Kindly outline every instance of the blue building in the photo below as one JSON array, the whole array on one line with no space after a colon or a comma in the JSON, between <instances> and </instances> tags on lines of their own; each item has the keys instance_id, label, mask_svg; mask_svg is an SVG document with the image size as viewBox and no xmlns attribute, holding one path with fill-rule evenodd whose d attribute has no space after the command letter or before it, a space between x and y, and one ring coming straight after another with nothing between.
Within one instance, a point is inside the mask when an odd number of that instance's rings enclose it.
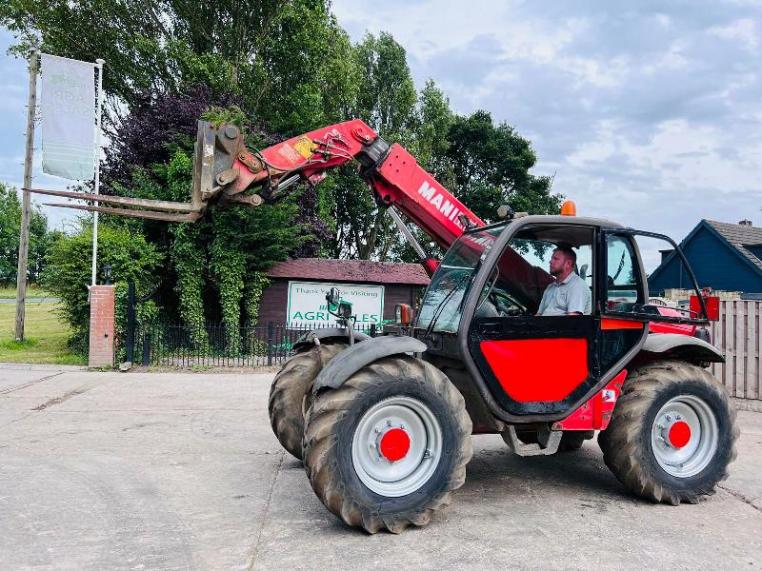
<instances>
[{"instance_id":1,"label":"blue building","mask_svg":"<svg viewBox=\"0 0 762 571\"><path fill-rule=\"evenodd\" d=\"M700 287L710 287L714 290L737 291L746 294L762 294L762 228L754 228L749 220L744 220L737 224L726 223L707 220L702 220L681 243L681 247L695 274ZM691 288L690 279L683 270L683 266L673 250L662 251L662 263L648 278L651 295L660 295L666 288Z\"/></svg>"}]
</instances>

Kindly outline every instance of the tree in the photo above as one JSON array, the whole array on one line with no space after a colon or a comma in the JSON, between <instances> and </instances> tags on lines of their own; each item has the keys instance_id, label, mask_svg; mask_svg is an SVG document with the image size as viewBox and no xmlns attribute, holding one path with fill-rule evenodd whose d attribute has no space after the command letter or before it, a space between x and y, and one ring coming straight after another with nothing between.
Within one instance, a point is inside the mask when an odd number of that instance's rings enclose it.
<instances>
[{"instance_id":1,"label":"tree","mask_svg":"<svg viewBox=\"0 0 762 571\"><path fill-rule=\"evenodd\" d=\"M405 50L388 33L381 33L378 37L368 34L355 48L354 60L360 75L358 92L353 114L362 119L390 143L397 142L407 145L414 141L416 93L411 74L407 64ZM335 176L333 186L337 234L334 251L334 256L365 259L376 258L383 260L388 258L397 238L397 232L384 209L378 207L365 182L360 179L355 169L347 168Z\"/></svg>"},{"instance_id":2,"label":"tree","mask_svg":"<svg viewBox=\"0 0 762 571\"><path fill-rule=\"evenodd\" d=\"M412 149L420 165L426 170L432 173L443 185L448 186L454 183L452 164L447 155L450 144L448 136L455 117L450 107L448 98L437 86L433 80L428 80L418 96L415 130L416 140Z\"/></svg>"},{"instance_id":3,"label":"tree","mask_svg":"<svg viewBox=\"0 0 762 571\"><path fill-rule=\"evenodd\" d=\"M448 137L450 127L456 118L450 107L448 98L437 86L433 80L428 80L418 96L413 129L415 137L411 143L409 149L417 159L422 168L433 174L436 179L447 188L455 188L452 166L447 154L450 144ZM390 251L389 258L409 262L419 261L419 256L405 240L399 235ZM443 253L440 247L428 236L415 226L409 228L423 248L429 257L440 257Z\"/></svg>"},{"instance_id":4,"label":"tree","mask_svg":"<svg viewBox=\"0 0 762 571\"><path fill-rule=\"evenodd\" d=\"M277 261L285 259L292 253L324 238L303 202L306 192L297 192L283 201L258 207L209 205L203 219L194 223L170 225L148 221L126 220L106 217L107 223L139 230L170 259L169 271L161 287L162 298L167 300L163 309L168 317L178 315L187 323L196 326L206 320L221 320L225 326L233 350L238 342L238 331L243 315L250 321L256 320L256 304L264 284L262 273ZM180 201L189 201L192 182L192 153L198 116L216 122L232 122L240 126L250 147L273 143L274 137L247 119L237 106L220 107L215 105L231 99L215 99L212 92L201 87L192 87L189 95L170 94L148 98L128 116L117 131L114 146L105 169L114 191L144 198ZM205 332L199 328L196 343L205 343Z\"/></svg>"},{"instance_id":5,"label":"tree","mask_svg":"<svg viewBox=\"0 0 762 571\"><path fill-rule=\"evenodd\" d=\"M0 182L0 283L7 284L15 284L17 274L21 219L21 202L15 189ZM46 251L58 233L49 234L47 230L47 219L38 207L33 207L30 212L29 257L27 279L32 282L36 282L44 267Z\"/></svg>"},{"instance_id":6,"label":"tree","mask_svg":"<svg viewBox=\"0 0 762 571\"><path fill-rule=\"evenodd\" d=\"M43 273L42 282L46 288L61 299L60 315L72 326L73 333L70 343L77 351L86 352L90 312L87 287L91 280L92 226L85 226L75 235L62 237L53 244L47 256L47 265ZM98 232L99 252L98 281L103 284L103 267L111 265L111 279L114 284L121 284L131 280L136 283L137 291L142 295L152 290L160 279L159 269L163 259L162 255L138 233L125 228L117 228L101 225Z\"/></svg>"},{"instance_id":7,"label":"tree","mask_svg":"<svg viewBox=\"0 0 762 571\"><path fill-rule=\"evenodd\" d=\"M449 144L445 153L453 172L454 184L450 189L460 200L485 221L495 221L497 209L504 204L509 204L517 211L525 211L535 214L556 213L559 209L561 196L550 193L552 178L544 176L536 176L529 172L536 162L536 156L528 141L516 133L514 129L506 123L494 124L490 112L478 111L467 117L458 116L451 125L447 136Z\"/></svg>"},{"instance_id":8,"label":"tree","mask_svg":"<svg viewBox=\"0 0 762 571\"><path fill-rule=\"evenodd\" d=\"M0 23L19 36L14 52L23 55L31 45L40 43L44 52L87 61L103 58L108 62L103 84L110 101L107 127L116 128L124 108L128 112L141 104L145 92L160 94L185 92L188 85L202 83L209 86L215 94L230 93L240 95L248 114L267 118L273 130L285 133L300 132L345 117L356 86L349 39L331 14L326 0L268 0L252 3L229 0L202 2L187 0L146 0L137 7L127 0L52 0L45 2L10 0L0 5Z\"/></svg>"}]
</instances>

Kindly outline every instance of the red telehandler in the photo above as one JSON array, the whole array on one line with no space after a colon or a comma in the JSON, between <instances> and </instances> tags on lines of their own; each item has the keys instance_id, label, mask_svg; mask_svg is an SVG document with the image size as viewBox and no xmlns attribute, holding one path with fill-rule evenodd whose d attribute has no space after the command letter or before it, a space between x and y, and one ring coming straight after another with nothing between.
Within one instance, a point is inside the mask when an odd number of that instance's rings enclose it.
<instances>
[{"instance_id":1,"label":"red telehandler","mask_svg":"<svg viewBox=\"0 0 762 571\"><path fill-rule=\"evenodd\" d=\"M351 308L332 292L328 301L341 319L339 327L309 332L294 346L295 353L273 380L269 403L271 426L285 450L303 461L311 486L327 508L348 524L373 533L383 529L398 533L409 525L424 526L464 482L474 434L500 434L511 450L520 455L545 455L578 448L596 432L606 465L629 491L658 503L696 502L716 488L734 457L738 430L725 388L706 370L708 365L725 359L701 334L711 317L681 248L666 236L635 230L607 220L572 216L534 216L510 212L497 224L487 225L418 165L413 156L397 144L389 145L362 121L353 120L298 136L258 152L247 150L238 127L199 122L192 202L176 203L42 191L111 205L81 207L108 213L173 221L197 220L210 200L257 205L276 198L297 182L319 183L329 169L356 160L380 207L387 207L432 277L414 322L409 307L398 307L399 325L385 328L384 335L370 338L352 328ZM699 312L664 314L649 304L647 279L636 241L638 236L665 240L694 284ZM538 316L544 289L554 280L542 267L557 246L573 249L577 257L576 273L590 287L591 311L578 315ZM447 251L441 262L427 258L394 209L419 226Z\"/></svg>"}]
</instances>

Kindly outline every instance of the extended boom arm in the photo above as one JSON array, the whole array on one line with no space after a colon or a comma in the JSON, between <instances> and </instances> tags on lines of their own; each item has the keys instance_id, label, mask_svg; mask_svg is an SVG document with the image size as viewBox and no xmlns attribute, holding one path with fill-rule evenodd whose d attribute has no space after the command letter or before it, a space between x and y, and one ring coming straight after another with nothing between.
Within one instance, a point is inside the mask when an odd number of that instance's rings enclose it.
<instances>
[{"instance_id":1,"label":"extended boom arm","mask_svg":"<svg viewBox=\"0 0 762 571\"><path fill-rule=\"evenodd\" d=\"M246 150L240 150L231 168L239 174L226 193L235 194L262 183L276 195L285 186L301 178L314 182L322 180L327 170L356 159L361 164L361 174L374 191L379 205L394 206L416 224L441 246L448 247L463 232L462 215L466 218L469 225L484 225L482 221L422 168L408 151L398 144L389 145L361 120L353 120L313 131L275 145L254 154Z\"/></svg>"}]
</instances>

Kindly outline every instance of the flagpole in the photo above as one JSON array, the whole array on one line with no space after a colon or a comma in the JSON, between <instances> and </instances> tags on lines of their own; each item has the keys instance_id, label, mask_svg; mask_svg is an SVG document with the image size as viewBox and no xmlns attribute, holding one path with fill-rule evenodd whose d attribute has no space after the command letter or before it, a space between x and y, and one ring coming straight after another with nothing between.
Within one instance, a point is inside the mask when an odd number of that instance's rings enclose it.
<instances>
[{"instance_id":1,"label":"flagpole","mask_svg":"<svg viewBox=\"0 0 762 571\"><path fill-rule=\"evenodd\" d=\"M96 161L94 184L94 194L99 194L100 174L101 136L101 120L103 100L102 83L103 67L105 60L100 58L96 60L96 66L98 70L98 93L97 104L95 157ZM98 224L99 220L99 213L95 210L93 221L92 267L91 283L92 287L96 285L97 251Z\"/></svg>"}]
</instances>

